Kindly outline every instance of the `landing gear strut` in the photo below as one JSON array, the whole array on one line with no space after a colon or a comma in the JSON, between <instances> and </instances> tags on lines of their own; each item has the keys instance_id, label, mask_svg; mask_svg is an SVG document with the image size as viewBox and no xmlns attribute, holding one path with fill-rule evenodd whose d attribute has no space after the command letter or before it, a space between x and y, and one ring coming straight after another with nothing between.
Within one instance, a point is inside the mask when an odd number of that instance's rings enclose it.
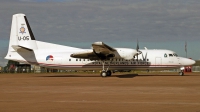
<instances>
[{"instance_id":1,"label":"landing gear strut","mask_svg":"<svg viewBox=\"0 0 200 112\"><path fill-rule=\"evenodd\" d=\"M108 70L110 66L110 63L112 62L110 62L108 67L106 71L104 65L105 65L105 61L102 61L102 65L103 69L101 73L99 74L103 77L110 76L112 75L112 72L109 70Z\"/></svg>"}]
</instances>

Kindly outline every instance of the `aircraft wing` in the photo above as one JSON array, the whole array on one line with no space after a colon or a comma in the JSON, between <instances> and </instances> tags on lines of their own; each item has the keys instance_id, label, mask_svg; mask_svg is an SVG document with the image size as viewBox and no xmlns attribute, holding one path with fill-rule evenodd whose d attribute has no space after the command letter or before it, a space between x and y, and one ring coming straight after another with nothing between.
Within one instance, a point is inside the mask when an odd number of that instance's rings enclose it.
<instances>
[{"instance_id":1,"label":"aircraft wing","mask_svg":"<svg viewBox=\"0 0 200 112\"><path fill-rule=\"evenodd\" d=\"M77 58L92 59L100 59L105 58L111 54L115 54L112 52L114 52L117 50L109 46L102 42L96 42L92 44L92 46L93 50L89 51L80 52L71 54L71 57Z\"/></svg>"},{"instance_id":2,"label":"aircraft wing","mask_svg":"<svg viewBox=\"0 0 200 112\"><path fill-rule=\"evenodd\" d=\"M96 53L102 53L103 54L108 55L113 52L116 51L115 49L109 46L102 42L96 42L92 44L93 49L95 52Z\"/></svg>"}]
</instances>

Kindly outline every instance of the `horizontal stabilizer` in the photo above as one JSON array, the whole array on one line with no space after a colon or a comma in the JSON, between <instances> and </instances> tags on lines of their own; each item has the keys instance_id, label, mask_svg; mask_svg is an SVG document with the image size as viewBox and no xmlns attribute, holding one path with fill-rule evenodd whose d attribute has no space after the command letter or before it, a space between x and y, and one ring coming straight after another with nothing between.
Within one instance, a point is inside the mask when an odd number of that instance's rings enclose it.
<instances>
[{"instance_id":1,"label":"horizontal stabilizer","mask_svg":"<svg viewBox=\"0 0 200 112\"><path fill-rule=\"evenodd\" d=\"M12 48L16 51L20 49L28 50L29 51L34 51L32 49L26 48L22 46L14 45L12 45Z\"/></svg>"}]
</instances>

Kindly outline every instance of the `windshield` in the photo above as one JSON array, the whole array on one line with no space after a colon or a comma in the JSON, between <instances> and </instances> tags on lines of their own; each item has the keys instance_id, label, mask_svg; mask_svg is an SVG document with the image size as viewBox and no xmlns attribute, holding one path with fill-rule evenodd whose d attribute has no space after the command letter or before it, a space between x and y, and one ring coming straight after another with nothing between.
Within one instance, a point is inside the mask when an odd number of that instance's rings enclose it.
<instances>
[{"instance_id":1,"label":"windshield","mask_svg":"<svg viewBox=\"0 0 200 112\"><path fill-rule=\"evenodd\" d=\"M176 53L172 54L176 57L178 57L178 55Z\"/></svg>"}]
</instances>

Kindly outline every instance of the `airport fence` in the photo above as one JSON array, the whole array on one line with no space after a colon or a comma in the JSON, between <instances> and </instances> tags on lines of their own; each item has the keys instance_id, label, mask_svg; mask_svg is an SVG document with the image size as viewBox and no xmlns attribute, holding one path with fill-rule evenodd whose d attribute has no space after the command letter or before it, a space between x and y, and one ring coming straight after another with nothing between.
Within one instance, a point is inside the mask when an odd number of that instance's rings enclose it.
<instances>
[{"instance_id":1,"label":"airport fence","mask_svg":"<svg viewBox=\"0 0 200 112\"><path fill-rule=\"evenodd\" d=\"M192 68L192 72L200 72L200 66L193 66Z\"/></svg>"}]
</instances>

